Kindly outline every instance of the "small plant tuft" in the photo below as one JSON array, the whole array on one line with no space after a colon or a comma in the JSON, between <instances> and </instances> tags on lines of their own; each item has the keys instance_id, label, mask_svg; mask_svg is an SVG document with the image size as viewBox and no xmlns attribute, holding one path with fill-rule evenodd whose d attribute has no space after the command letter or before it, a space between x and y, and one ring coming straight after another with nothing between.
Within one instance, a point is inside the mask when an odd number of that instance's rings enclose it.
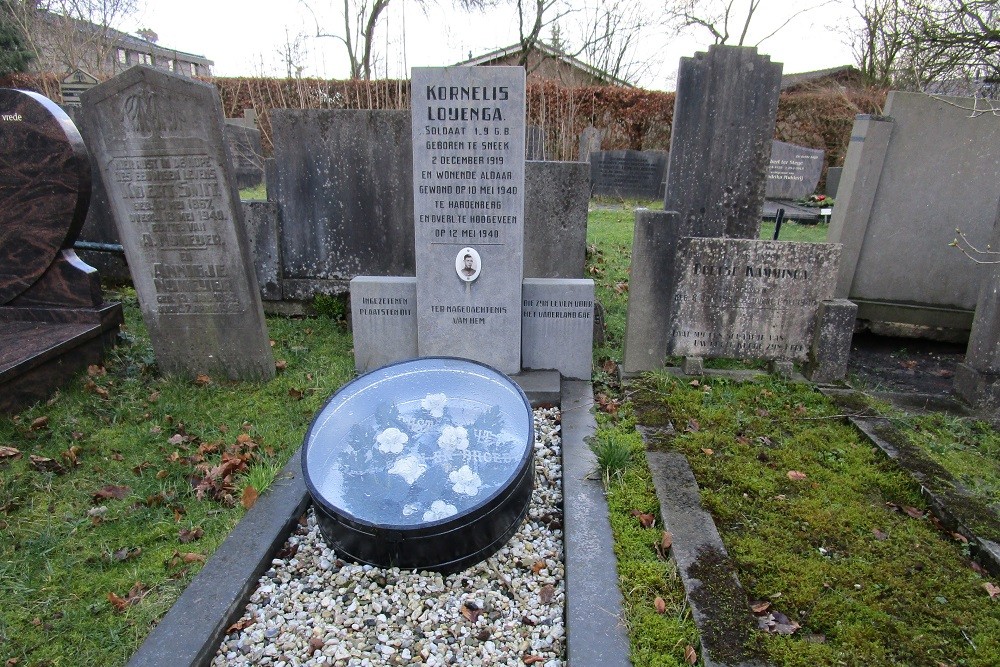
<instances>
[{"instance_id":1,"label":"small plant tuft","mask_svg":"<svg viewBox=\"0 0 1000 667\"><path fill-rule=\"evenodd\" d=\"M317 294L314 298L312 306L317 315L327 317L336 322L345 322L348 308L346 295L335 295Z\"/></svg>"},{"instance_id":2,"label":"small plant tuft","mask_svg":"<svg viewBox=\"0 0 1000 667\"><path fill-rule=\"evenodd\" d=\"M601 472L605 487L609 486L612 479L620 479L623 473L632 462L633 452L632 444L627 440L621 437L616 432L608 430L604 432L590 443L591 448L597 458L597 465Z\"/></svg>"}]
</instances>

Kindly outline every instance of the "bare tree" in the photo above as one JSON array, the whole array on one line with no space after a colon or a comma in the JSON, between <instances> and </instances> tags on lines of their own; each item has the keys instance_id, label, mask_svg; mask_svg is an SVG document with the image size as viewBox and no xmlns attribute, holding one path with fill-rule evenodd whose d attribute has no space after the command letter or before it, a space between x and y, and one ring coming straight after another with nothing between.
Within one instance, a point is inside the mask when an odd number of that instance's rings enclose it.
<instances>
[{"instance_id":1,"label":"bare tree","mask_svg":"<svg viewBox=\"0 0 1000 667\"><path fill-rule=\"evenodd\" d=\"M871 83L903 89L922 90L931 82L953 80L1000 80L1000 10L994 0L860 0L853 6L860 20L849 36L859 68Z\"/></svg>"},{"instance_id":2,"label":"bare tree","mask_svg":"<svg viewBox=\"0 0 1000 667\"><path fill-rule=\"evenodd\" d=\"M825 0L790 12L782 22L764 29L769 31L762 37L750 43L749 38L751 23L758 24L754 20L763 0L747 0L745 5L737 5L736 0L667 0L665 24L679 34L700 29L708 32L712 37L715 44L728 44L757 46L777 33L800 15L831 3L835 0Z\"/></svg>"},{"instance_id":3,"label":"bare tree","mask_svg":"<svg viewBox=\"0 0 1000 667\"><path fill-rule=\"evenodd\" d=\"M118 70L117 60L112 57L116 49L118 28L124 20L136 13L139 0L19 0L11 3L11 15L24 35L27 46L34 57L35 67L41 71L68 72L81 68L96 76L111 76Z\"/></svg>"},{"instance_id":4,"label":"bare tree","mask_svg":"<svg viewBox=\"0 0 1000 667\"><path fill-rule=\"evenodd\" d=\"M638 4L625 0L610 0L588 10L582 29L582 45L580 53L585 61L615 78L633 83L647 71L650 65L650 58L642 59L638 57L636 47L647 29L654 24L655 19Z\"/></svg>"}]
</instances>

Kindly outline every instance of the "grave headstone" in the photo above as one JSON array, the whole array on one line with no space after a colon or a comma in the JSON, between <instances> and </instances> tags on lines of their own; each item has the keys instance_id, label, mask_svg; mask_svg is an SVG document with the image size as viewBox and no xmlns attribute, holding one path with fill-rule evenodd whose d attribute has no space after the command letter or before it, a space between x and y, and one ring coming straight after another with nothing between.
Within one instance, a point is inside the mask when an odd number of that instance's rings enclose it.
<instances>
[{"instance_id":1,"label":"grave headstone","mask_svg":"<svg viewBox=\"0 0 1000 667\"><path fill-rule=\"evenodd\" d=\"M757 53L756 48L713 45L708 52L680 59L664 204L664 210L678 211L683 222L689 225L693 236L755 238L759 235L761 205L764 198L765 175L769 160L779 93L782 66Z\"/></svg>"},{"instance_id":2,"label":"grave headstone","mask_svg":"<svg viewBox=\"0 0 1000 667\"><path fill-rule=\"evenodd\" d=\"M120 304L104 302L97 272L78 258L72 248L86 216L91 190L89 154L80 134L66 113L51 101L33 92L0 88L0 412L13 412L45 398L79 369L102 361L104 349L111 345L122 319Z\"/></svg>"},{"instance_id":3,"label":"grave headstone","mask_svg":"<svg viewBox=\"0 0 1000 667\"><path fill-rule=\"evenodd\" d=\"M843 167L830 167L827 171L827 176L825 188L825 194L829 197L836 199L838 195L839 186L843 171Z\"/></svg>"},{"instance_id":4,"label":"grave headstone","mask_svg":"<svg viewBox=\"0 0 1000 667\"><path fill-rule=\"evenodd\" d=\"M98 138L92 148L105 185L159 366L163 372L191 377L201 374L236 379L270 379L275 370L229 153L224 143L221 105L215 87L196 80L138 65L82 95L89 135Z\"/></svg>"},{"instance_id":5,"label":"grave headstone","mask_svg":"<svg viewBox=\"0 0 1000 667\"><path fill-rule=\"evenodd\" d=\"M358 275L412 275L414 270L413 239L413 210L409 114L405 111L311 110L279 110L271 112L276 182L267 186L275 191L281 211L284 290L286 298L309 298L316 290L316 281L339 279L345 282Z\"/></svg>"},{"instance_id":6,"label":"grave headstone","mask_svg":"<svg viewBox=\"0 0 1000 667\"><path fill-rule=\"evenodd\" d=\"M660 197L669 154L664 151L645 151L623 150L621 151L594 151L590 153L590 174L592 195L645 199L655 199Z\"/></svg>"},{"instance_id":7,"label":"grave headstone","mask_svg":"<svg viewBox=\"0 0 1000 667\"><path fill-rule=\"evenodd\" d=\"M672 309L671 354L685 356L809 361L816 315L822 302L832 297L841 247L830 244L800 243L714 238L683 238L678 245L678 274Z\"/></svg>"},{"instance_id":8,"label":"grave headstone","mask_svg":"<svg viewBox=\"0 0 1000 667\"><path fill-rule=\"evenodd\" d=\"M416 277L389 277L357 276L350 282L350 295L356 369L360 374L392 363L417 357L417 288Z\"/></svg>"},{"instance_id":9,"label":"grave headstone","mask_svg":"<svg viewBox=\"0 0 1000 667\"><path fill-rule=\"evenodd\" d=\"M544 128L540 126L532 125L527 127L526 132L526 160L533 161L543 161L546 159L545 140L545 135Z\"/></svg>"},{"instance_id":10,"label":"grave headstone","mask_svg":"<svg viewBox=\"0 0 1000 667\"><path fill-rule=\"evenodd\" d=\"M254 187L264 182L263 150L260 130L247 124L240 119L239 122L231 122L228 118L224 126L225 137L233 158L237 187L241 189Z\"/></svg>"},{"instance_id":11,"label":"grave headstone","mask_svg":"<svg viewBox=\"0 0 1000 667\"><path fill-rule=\"evenodd\" d=\"M578 161L583 162L589 162L591 153L601 150L601 145L603 138L607 131L593 126L588 126L581 132L579 140Z\"/></svg>"},{"instance_id":12,"label":"grave headstone","mask_svg":"<svg viewBox=\"0 0 1000 667\"><path fill-rule=\"evenodd\" d=\"M482 362L509 374L521 371L521 288L523 265L524 202L525 78L523 67L453 68L413 68L411 89L412 103L413 177L417 298L418 351L421 356L437 355L458 356Z\"/></svg>"},{"instance_id":13,"label":"grave headstone","mask_svg":"<svg viewBox=\"0 0 1000 667\"><path fill-rule=\"evenodd\" d=\"M974 247L983 248L991 242L1000 198L1000 115L972 113L981 100L891 91L888 96L884 116L858 115L853 126L828 238L845 246L836 293L859 304L859 318L873 323L896 322L957 331L970 329L981 287L988 275L972 272L966 255L950 247L957 227Z\"/></svg>"},{"instance_id":14,"label":"grave headstone","mask_svg":"<svg viewBox=\"0 0 1000 667\"><path fill-rule=\"evenodd\" d=\"M767 174L765 193L766 199L791 200L802 199L814 194L822 173L825 151L773 140Z\"/></svg>"},{"instance_id":15,"label":"grave headstone","mask_svg":"<svg viewBox=\"0 0 1000 667\"><path fill-rule=\"evenodd\" d=\"M525 239L529 240L524 247L524 278L582 278L585 269L586 233L589 200L588 165L584 163L545 161L526 163L525 208Z\"/></svg>"}]
</instances>

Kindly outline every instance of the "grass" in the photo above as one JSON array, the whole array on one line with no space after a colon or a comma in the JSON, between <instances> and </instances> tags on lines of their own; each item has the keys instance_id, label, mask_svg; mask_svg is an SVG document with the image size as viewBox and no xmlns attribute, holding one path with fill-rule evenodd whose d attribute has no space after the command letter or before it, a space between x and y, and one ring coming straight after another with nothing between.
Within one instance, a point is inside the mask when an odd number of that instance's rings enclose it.
<instances>
[{"instance_id":1,"label":"grass","mask_svg":"<svg viewBox=\"0 0 1000 667\"><path fill-rule=\"evenodd\" d=\"M637 420L649 425L674 425L679 432L668 445L687 454L702 490L702 502L713 516L750 597L767 602L803 626L790 637L758 633L762 656L776 665L863 665L966 666L1000 664L1000 611L985 586L991 582L972 569L965 544L934 528L917 485L839 416L826 398L806 386L767 379L743 383L721 380L695 386L655 374L627 387L618 386L609 360L620 360L625 321L632 229L631 209L591 211L588 229L588 268L606 312L608 343L595 351L595 391L600 407L595 448L630 446L629 465L609 482L608 496L633 662L637 667L683 664L686 645L697 646L697 634L685 610L683 592L673 565L657 548L659 528L643 528L637 514L656 514L658 505L634 426ZM930 415L905 420L911 434L966 483L987 496L996 492L998 436L982 424ZM783 225L781 240L824 242L826 225ZM771 238L773 225L764 224L760 237ZM663 614L656 609L655 597L664 600ZM790 471L804 473L805 479L790 479Z\"/></svg>"},{"instance_id":2,"label":"grass","mask_svg":"<svg viewBox=\"0 0 1000 667\"><path fill-rule=\"evenodd\" d=\"M242 201L266 201L267 195L266 184L262 182L262 183L256 186L240 190L239 194Z\"/></svg>"},{"instance_id":3,"label":"grass","mask_svg":"<svg viewBox=\"0 0 1000 667\"><path fill-rule=\"evenodd\" d=\"M158 375L133 291L121 294L126 309L125 340L114 350L103 367L75 379L51 400L12 417L0 417L0 444L19 449L22 457L0 465L0 596L6 601L0 610L0 660L19 665L123 665L245 511L240 502L247 484L262 492L301 441L310 419L324 399L354 374L349 332L328 319L267 319L276 359L286 361L285 370L269 383L214 381L205 385ZM208 486L201 499L193 487L225 454L239 457L246 469ZM30 455L49 458L65 472L43 472L32 466Z\"/></svg>"}]
</instances>

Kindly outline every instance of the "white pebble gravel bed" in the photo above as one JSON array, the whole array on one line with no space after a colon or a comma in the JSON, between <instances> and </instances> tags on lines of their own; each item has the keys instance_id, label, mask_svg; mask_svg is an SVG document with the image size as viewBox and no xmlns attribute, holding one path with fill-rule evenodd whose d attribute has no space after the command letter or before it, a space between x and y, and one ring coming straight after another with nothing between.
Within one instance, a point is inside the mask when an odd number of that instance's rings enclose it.
<instances>
[{"instance_id":1,"label":"white pebble gravel bed","mask_svg":"<svg viewBox=\"0 0 1000 667\"><path fill-rule=\"evenodd\" d=\"M345 563L324 543L311 508L306 522L293 533L259 583L243 615L223 641L211 665L243 665L369 667L385 665L535 665L550 667L565 666L564 583L560 416L557 408L535 409L535 484L528 516L506 546L486 560L459 573L443 576L437 573Z\"/></svg>"}]
</instances>

